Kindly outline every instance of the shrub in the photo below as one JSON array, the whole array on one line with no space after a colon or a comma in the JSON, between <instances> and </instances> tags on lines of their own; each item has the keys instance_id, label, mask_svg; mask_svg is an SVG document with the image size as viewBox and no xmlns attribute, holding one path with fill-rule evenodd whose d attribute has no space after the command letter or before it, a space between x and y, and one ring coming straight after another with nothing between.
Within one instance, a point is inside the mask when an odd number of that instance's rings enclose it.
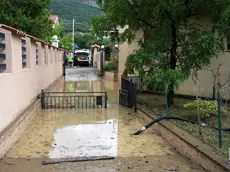
<instances>
[{"instance_id":1,"label":"shrub","mask_svg":"<svg viewBox=\"0 0 230 172\"><path fill-rule=\"evenodd\" d=\"M184 107L187 108L197 110L199 106L199 111L201 118L207 118L215 116L218 116L218 106L217 101L211 101L198 99L198 103L197 104L197 100L184 104ZM223 114L227 112L225 110L221 110L222 115Z\"/></svg>"},{"instance_id":2,"label":"shrub","mask_svg":"<svg viewBox=\"0 0 230 172\"><path fill-rule=\"evenodd\" d=\"M113 72L117 72L118 66L116 61L114 59L113 61L109 61L104 67L104 71Z\"/></svg>"}]
</instances>

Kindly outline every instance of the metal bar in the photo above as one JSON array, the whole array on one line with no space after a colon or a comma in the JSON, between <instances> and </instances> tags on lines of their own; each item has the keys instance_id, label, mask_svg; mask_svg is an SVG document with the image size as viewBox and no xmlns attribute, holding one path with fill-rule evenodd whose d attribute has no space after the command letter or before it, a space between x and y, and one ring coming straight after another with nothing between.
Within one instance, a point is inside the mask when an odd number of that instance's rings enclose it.
<instances>
[{"instance_id":1,"label":"metal bar","mask_svg":"<svg viewBox=\"0 0 230 172\"><path fill-rule=\"evenodd\" d=\"M63 110L65 108L64 105L65 98L63 96L61 100L61 106Z\"/></svg>"},{"instance_id":2,"label":"metal bar","mask_svg":"<svg viewBox=\"0 0 230 172\"><path fill-rule=\"evenodd\" d=\"M218 110L218 129L219 143L219 148L222 148L222 138L221 127L222 129L221 124L221 114L220 99L220 93L218 89L217 96Z\"/></svg>"},{"instance_id":3,"label":"metal bar","mask_svg":"<svg viewBox=\"0 0 230 172\"><path fill-rule=\"evenodd\" d=\"M95 97L93 97L93 108L95 108Z\"/></svg>"},{"instance_id":4,"label":"metal bar","mask_svg":"<svg viewBox=\"0 0 230 172\"><path fill-rule=\"evenodd\" d=\"M45 105L46 105L45 109L48 109L48 97L45 97L45 103L46 101Z\"/></svg>"},{"instance_id":5,"label":"metal bar","mask_svg":"<svg viewBox=\"0 0 230 172\"><path fill-rule=\"evenodd\" d=\"M45 101L44 90L42 88L41 97L41 101L42 109L45 109Z\"/></svg>"},{"instance_id":6,"label":"metal bar","mask_svg":"<svg viewBox=\"0 0 230 172\"><path fill-rule=\"evenodd\" d=\"M74 107L76 107L76 96L74 96Z\"/></svg>"},{"instance_id":7,"label":"metal bar","mask_svg":"<svg viewBox=\"0 0 230 172\"><path fill-rule=\"evenodd\" d=\"M138 111L137 110L136 99L136 84L134 84L134 91L133 89L134 93L133 96L134 94L134 112Z\"/></svg>"},{"instance_id":8,"label":"metal bar","mask_svg":"<svg viewBox=\"0 0 230 172\"><path fill-rule=\"evenodd\" d=\"M105 94L105 108L107 108L107 98L108 100L107 91Z\"/></svg>"},{"instance_id":9,"label":"metal bar","mask_svg":"<svg viewBox=\"0 0 230 172\"><path fill-rule=\"evenodd\" d=\"M65 109L66 108L65 103L66 99L67 98L63 97L63 101L62 106L63 104L63 109Z\"/></svg>"},{"instance_id":10,"label":"metal bar","mask_svg":"<svg viewBox=\"0 0 230 172\"><path fill-rule=\"evenodd\" d=\"M102 93L103 94L107 92L44 92L44 94L83 94L81 93L86 94L90 94L93 93L91 94L98 93Z\"/></svg>"},{"instance_id":11,"label":"metal bar","mask_svg":"<svg viewBox=\"0 0 230 172\"><path fill-rule=\"evenodd\" d=\"M66 110L68 107L68 97L64 97L66 98L65 104Z\"/></svg>"},{"instance_id":12,"label":"metal bar","mask_svg":"<svg viewBox=\"0 0 230 172\"><path fill-rule=\"evenodd\" d=\"M51 109L70 108L104 108L102 107L107 108L108 95L107 92L90 92L93 93L103 93L103 95L76 95L74 91L72 96L67 94L63 95L62 93L48 92L44 92L43 90L42 97L42 108ZM77 94L81 94L80 92ZM89 92L85 92L85 94L87 93Z\"/></svg>"},{"instance_id":13,"label":"metal bar","mask_svg":"<svg viewBox=\"0 0 230 172\"><path fill-rule=\"evenodd\" d=\"M69 103L69 107L71 110L72 106L72 101L71 103L72 99L71 97L73 96L68 96L69 101L68 105Z\"/></svg>"},{"instance_id":14,"label":"metal bar","mask_svg":"<svg viewBox=\"0 0 230 172\"><path fill-rule=\"evenodd\" d=\"M78 110L79 108L79 103L80 105L79 100L79 96L78 99Z\"/></svg>"},{"instance_id":15,"label":"metal bar","mask_svg":"<svg viewBox=\"0 0 230 172\"><path fill-rule=\"evenodd\" d=\"M68 103L70 109L71 107L71 98L72 97L68 96Z\"/></svg>"},{"instance_id":16,"label":"metal bar","mask_svg":"<svg viewBox=\"0 0 230 172\"><path fill-rule=\"evenodd\" d=\"M54 97L55 106L55 110L57 108L56 105L56 97Z\"/></svg>"},{"instance_id":17,"label":"metal bar","mask_svg":"<svg viewBox=\"0 0 230 172\"><path fill-rule=\"evenodd\" d=\"M61 104L62 106L62 100L60 96L59 98L59 108L62 108Z\"/></svg>"},{"instance_id":18,"label":"metal bar","mask_svg":"<svg viewBox=\"0 0 230 172\"><path fill-rule=\"evenodd\" d=\"M53 97L52 96L50 97L51 103L51 109L53 109Z\"/></svg>"}]
</instances>

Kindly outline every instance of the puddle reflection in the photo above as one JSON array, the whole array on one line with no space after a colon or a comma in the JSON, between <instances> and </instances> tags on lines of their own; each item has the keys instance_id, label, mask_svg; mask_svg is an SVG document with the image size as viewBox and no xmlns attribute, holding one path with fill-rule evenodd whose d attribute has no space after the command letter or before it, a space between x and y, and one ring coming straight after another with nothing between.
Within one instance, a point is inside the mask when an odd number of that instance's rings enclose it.
<instances>
[{"instance_id":1,"label":"puddle reflection","mask_svg":"<svg viewBox=\"0 0 230 172\"><path fill-rule=\"evenodd\" d=\"M117 156L117 135L118 123L113 120L109 120L104 124L83 124L76 126L70 126L62 128L57 129L54 134L54 139L53 150L49 154L49 158L67 158L85 156L83 157L92 156Z\"/></svg>"}]
</instances>

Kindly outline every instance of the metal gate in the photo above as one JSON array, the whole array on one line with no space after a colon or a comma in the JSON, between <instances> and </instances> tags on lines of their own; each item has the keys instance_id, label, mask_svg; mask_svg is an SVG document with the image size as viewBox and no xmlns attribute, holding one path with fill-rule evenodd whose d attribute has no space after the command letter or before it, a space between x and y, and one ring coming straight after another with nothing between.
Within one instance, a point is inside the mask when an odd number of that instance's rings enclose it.
<instances>
[{"instance_id":1,"label":"metal gate","mask_svg":"<svg viewBox=\"0 0 230 172\"><path fill-rule=\"evenodd\" d=\"M134 107L135 112L136 110L136 84L131 81L124 78L121 78L121 89L119 91L119 104L132 108Z\"/></svg>"},{"instance_id":2,"label":"metal gate","mask_svg":"<svg viewBox=\"0 0 230 172\"><path fill-rule=\"evenodd\" d=\"M66 109L75 108L79 109L90 108L107 108L107 101L108 97L107 96L107 92L44 92L42 89L41 98L41 103L42 109Z\"/></svg>"},{"instance_id":3,"label":"metal gate","mask_svg":"<svg viewBox=\"0 0 230 172\"><path fill-rule=\"evenodd\" d=\"M100 52L100 76L104 75L103 74L104 62L104 53L102 52Z\"/></svg>"}]
</instances>

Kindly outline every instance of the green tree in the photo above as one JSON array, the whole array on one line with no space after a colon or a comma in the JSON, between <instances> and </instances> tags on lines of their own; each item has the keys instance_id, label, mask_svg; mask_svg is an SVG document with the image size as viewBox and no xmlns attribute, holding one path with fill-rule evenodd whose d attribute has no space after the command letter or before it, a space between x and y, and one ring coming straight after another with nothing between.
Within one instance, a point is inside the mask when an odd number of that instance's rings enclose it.
<instances>
[{"instance_id":1,"label":"green tree","mask_svg":"<svg viewBox=\"0 0 230 172\"><path fill-rule=\"evenodd\" d=\"M59 44L59 47L69 50L72 50L72 46L71 43L72 39L72 35L70 34L66 34L64 31L64 25L65 24L62 23L54 25L53 29L52 30L51 35L47 40L47 42L51 42L52 38L54 35L58 36L59 42L60 40Z\"/></svg>"},{"instance_id":2,"label":"green tree","mask_svg":"<svg viewBox=\"0 0 230 172\"><path fill-rule=\"evenodd\" d=\"M174 90L191 75L197 77L197 72L210 64L212 58L224 49L224 39L229 32L230 7L230 2L227 0L216 0L212 1L196 0L177 0L173 1L163 0L115 0L104 0L102 6L106 14L107 23L112 23L113 25L123 27L128 25L129 27L120 36L121 40L129 40L130 43L134 38L133 33L138 30L142 30L144 37L139 41L140 45L140 49L136 51L127 58L126 67L126 71L133 73L135 69L143 79L146 84L164 84L168 86L168 104L171 105L174 103ZM94 32L101 33L102 27L97 31L97 26L93 25ZM105 29L109 26L105 25ZM94 19L98 21L100 19ZM205 22L210 24L204 24Z\"/></svg>"},{"instance_id":3,"label":"green tree","mask_svg":"<svg viewBox=\"0 0 230 172\"><path fill-rule=\"evenodd\" d=\"M61 37L59 44L59 48L60 47L67 50L72 50L72 43L71 45L72 40L72 36L70 35L63 35L65 36Z\"/></svg>"},{"instance_id":4,"label":"green tree","mask_svg":"<svg viewBox=\"0 0 230 172\"><path fill-rule=\"evenodd\" d=\"M75 35L75 44L77 44L80 48L84 49L88 49L90 47L91 43L92 37L90 33L82 33L76 32Z\"/></svg>"},{"instance_id":5,"label":"green tree","mask_svg":"<svg viewBox=\"0 0 230 172\"><path fill-rule=\"evenodd\" d=\"M4 24L18 29L23 31L28 34L30 34L44 40L48 38L50 35L52 28L52 21L48 18L50 17L50 13L47 8L49 3L50 3L50 0L4 0L0 1L0 22Z\"/></svg>"}]
</instances>

